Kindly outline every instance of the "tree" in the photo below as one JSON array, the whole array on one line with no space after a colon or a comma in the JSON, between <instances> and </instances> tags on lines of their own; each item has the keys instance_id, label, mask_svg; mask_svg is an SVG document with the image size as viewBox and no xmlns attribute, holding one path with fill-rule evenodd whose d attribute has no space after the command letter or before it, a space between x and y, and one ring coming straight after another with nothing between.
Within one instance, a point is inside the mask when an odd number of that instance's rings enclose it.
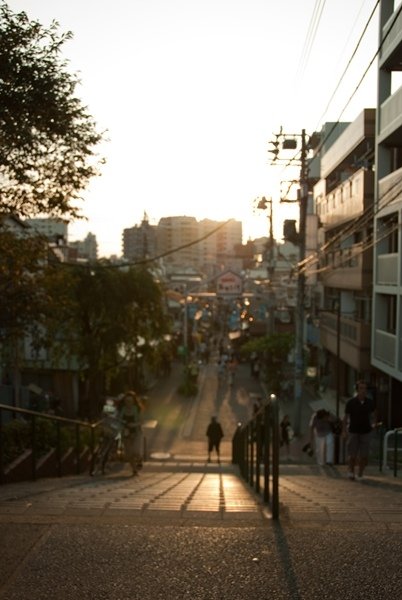
<instances>
[{"instance_id":1,"label":"tree","mask_svg":"<svg viewBox=\"0 0 402 600\"><path fill-rule=\"evenodd\" d=\"M41 237L27 234L21 223L21 229L18 234L4 226L0 233L0 347L1 361L5 372L4 376L13 383L15 405L19 404L20 369L23 362L23 340L37 340L43 315L48 306L49 299L44 286L45 275L48 258L48 246Z\"/></svg>"},{"instance_id":2,"label":"tree","mask_svg":"<svg viewBox=\"0 0 402 600\"><path fill-rule=\"evenodd\" d=\"M19 216L32 216L43 214L54 217L66 216L79 217L79 209L74 204L92 177L97 174L99 161L93 151L103 136L97 132L94 121L75 94L78 78L67 71L67 64L60 56L62 45L73 36L70 32L60 35L56 21L46 30L39 22L29 20L24 11L15 15L4 1L0 6L0 213L12 213Z\"/></svg>"},{"instance_id":3,"label":"tree","mask_svg":"<svg viewBox=\"0 0 402 600\"><path fill-rule=\"evenodd\" d=\"M288 369L288 356L290 351L294 345L294 339L293 335L285 333L274 333L274 334L262 337L246 342L241 349L242 353L248 355L255 352L259 355L263 369L263 374L265 382L269 388L269 392L277 394L281 393L281 384L285 381L288 376L287 367Z\"/></svg>"},{"instance_id":4,"label":"tree","mask_svg":"<svg viewBox=\"0 0 402 600\"><path fill-rule=\"evenodd\" d=\"M51 310L47 316L47 346L51 351L56 364L61 356L77 360L83 384L83 394L80 409L81 416L92 418L97 416L108 381L120 376L120 384L140 390L138 355L140 350L149 359L154 351L153 341L163 340L163 334L168 332L168 323L163 308L163 301L160 287L149 272L143 269L113 267L108 261L104 260L87 266L73 266L54 265L53 274L49 279L48 293L57 306L57 310Z\"/></svg>"}]
</instances>

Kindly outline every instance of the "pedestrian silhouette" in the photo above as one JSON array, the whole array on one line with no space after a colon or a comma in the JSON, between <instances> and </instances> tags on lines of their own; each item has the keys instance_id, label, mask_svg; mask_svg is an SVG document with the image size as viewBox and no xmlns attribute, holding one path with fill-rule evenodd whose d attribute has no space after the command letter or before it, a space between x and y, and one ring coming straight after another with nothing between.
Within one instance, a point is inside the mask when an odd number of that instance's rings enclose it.
<instances>
[{"instance_id":1,"label":"pedestrian silhouette","mask_svg":"<svg viewBox=\"0 0 402 600\"><path fill-rule=\"evenodd\" d=\"M208 462L212 461L211 460L211 454L214 449L216 450L218 461L220 464L220 444L221 440L224 436L222 428L220 424L215 416L213 416L207 428L206 434L208 438Z\"/></svg>"}]
</instances>

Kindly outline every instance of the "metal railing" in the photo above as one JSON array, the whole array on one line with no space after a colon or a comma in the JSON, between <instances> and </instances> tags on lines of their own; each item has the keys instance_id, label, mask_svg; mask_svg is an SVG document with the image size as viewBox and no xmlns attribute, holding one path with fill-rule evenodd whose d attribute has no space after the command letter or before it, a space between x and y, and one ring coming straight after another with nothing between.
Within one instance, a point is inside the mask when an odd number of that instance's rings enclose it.
<instances>
[{"instance_id":1,"label":"metal railing","mask_svg":"<svg viewBox=\"0 0 402 600\"><path fill-rule=\"evenodd\" d=\"M257 494L262 495L263 501L270 506L273 520L279 519L279 450L280 446L279 437L279 408L277 398L273 393L266 402L247 424L243 425L239 423L232 441L232 462L238 465L242 476L249 485L254 489Z\"/></svg>"},{"instance_id":2,"label":"metal railing","mask_svg":"<svg viewBox=\"0 0 402 600\"><path fill-rule=\"evenodd\" d=\"M51 422L54 428L53 432L54 445L50 450L56 459L52 461L51 476L61 477L63 473L63 463L62 446L66 444L65 437L62 433L63 428L73 428L73 433L70 434L71 443L69 448L73 453L74 470L76 474L82 473L84 463L91 473L95 454L95 432L100 423L91 423L74 419L66 418L7 405L0 404L0 484L6 483L7 471L10 466L5 464L6 446L6 429L11 423L19 421L28 425L29 434L25 436L22 450L28 451L27 457L30 464L28 470L31 479L36 481L41 457L39 453L40 446L39 431L39 425L45 421ZM84 461L82 453L87 448L86 460ZM86 440L84 444L83 432L86 432ZM8 417L5 425L5 414Z\"/></svg>"},{"instance_id":3,"label":"metal railing","mask_svg":"<svg viewBox=\"0 0 402 600\"><path fill-rule=\"evenodd\" d=\"M382 431L382 436L381 434L382 442L380 448L382 451L380 455L380 471L385 470L389 468L389 462L392 462L393 475L396 477L398 473L398 452L402 452L402 444L400 440L398 446L398 435L402 435L402 428L396 428L386 432ZM392 459L388 458L390 453L392 453Z\"/></svg>"}]
</instances>

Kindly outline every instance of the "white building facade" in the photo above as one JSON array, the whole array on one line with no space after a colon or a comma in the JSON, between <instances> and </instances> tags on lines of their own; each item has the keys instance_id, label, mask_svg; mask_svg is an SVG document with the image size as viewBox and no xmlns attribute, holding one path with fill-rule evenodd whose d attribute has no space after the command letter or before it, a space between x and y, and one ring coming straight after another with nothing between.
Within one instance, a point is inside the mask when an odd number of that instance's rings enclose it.
<instances>
[{"instance_id":1,"label":"white building facade","mask_svg":"<svg viewBox=\"0 0 402 600\"><path fill-rule=\"evenodd\" d=\"M395 74L401 70L402 54L402 14L400 5L396 8L393 0L380 0L380 49L378 61L378 98L376 128L376 170L375 193L373 300L371 350L371 363L382 372L383 376L379 378L378 387L382 400L382 417L388 427L400 426L402 421L402 241L401 237L402 217L402 86L395 88Z\"/></svg>"}]
</instances>

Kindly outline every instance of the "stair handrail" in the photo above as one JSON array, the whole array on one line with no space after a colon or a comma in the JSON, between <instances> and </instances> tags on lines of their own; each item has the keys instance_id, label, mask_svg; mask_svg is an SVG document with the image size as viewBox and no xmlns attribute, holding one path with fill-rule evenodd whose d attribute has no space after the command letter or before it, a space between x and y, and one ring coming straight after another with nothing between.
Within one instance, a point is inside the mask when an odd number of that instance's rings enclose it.
<instances>
[{"instance_id":1,"label":"stair handrail","mask_svg":"<svg viewBox=\"0 0 402 600\"><path fill-rule=\"evenodd\" d=\"M36 425L37 419L46 419L51 421L56 424L56 452L57 460L56 464L57 476L62 477L61 460L61 438L60 433L62 424L67 424L75 426L75 439L74 448L76 459L76 473L81 474L80 456L81 442L81 432L84 427L90 430L90 470L92 470L95 453L95 431L102 421L92 422L60 416L4 404L0 403L0 485L5 482L4 443L3 427L4 429L3 416L3 412L10 412L13 416L18 415L25 417L29 420L31 427L30 431L31 447L31 479L36 481L37 473L37 452Z\"/></svg>"},{"instance_id":2,"label":"stair handrail","mask_svg":"<svg viewBox=\"0 0 402 600\"><path fill-rule=\"evenodd\" d=\"M270 506L273 520L279 519L279 450L280 446L279 435L279 403L275 394L271 394L248 422L244 424L239 422L232 441L232 462L238 465L241 475L257 494L261 494L264 502ZM263 470L263 484L261 490L261 466Z\"/></svg>"}]
</instances>

